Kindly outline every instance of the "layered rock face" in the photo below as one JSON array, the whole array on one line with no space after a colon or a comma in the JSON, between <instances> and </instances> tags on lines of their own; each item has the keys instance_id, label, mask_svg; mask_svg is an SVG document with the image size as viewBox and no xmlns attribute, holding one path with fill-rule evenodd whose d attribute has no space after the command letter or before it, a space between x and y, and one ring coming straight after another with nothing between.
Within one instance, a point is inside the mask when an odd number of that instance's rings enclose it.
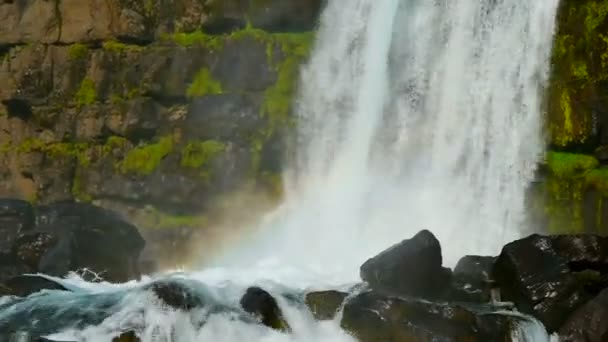
<instances>
[{"instance_id":1,"label":"layered rock face","mask_svg":"<svg viewBox=\"0 0 608 342\"><path fill-rule=\"evenodd\" d=\"M192 239L193 231L205 225L203 214L218 196L246 188L266 192L272 198L280 195L279 177L285 132L291 128L290 114L292 99L298 80L298 67L308 55L314 27L322 5L320 0L210 1L197 0L71 1L17 0L0 3L0 131L0 196L21 198L42 204L60 200L93 201L106 207L130 213L139 227L174 228L172 233L147 231L151 241L159 237L179 244Z\"/></svg>"}]
</instances>

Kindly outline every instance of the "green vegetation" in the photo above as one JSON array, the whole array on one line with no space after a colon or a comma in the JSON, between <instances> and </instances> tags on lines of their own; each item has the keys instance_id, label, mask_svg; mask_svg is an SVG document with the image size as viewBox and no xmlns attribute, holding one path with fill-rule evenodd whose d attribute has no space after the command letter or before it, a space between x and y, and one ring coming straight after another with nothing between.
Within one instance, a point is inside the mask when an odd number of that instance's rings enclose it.
<instances>
[{"instance_id":1,"label":"green vegetation","mask_svg":"<svg viewBox=\"0 0 608 342\"><path fill-rule=\"evenodd\" d=\"M88 52L88 47L83 44L77 43L72 45L71 45L68 50L68 54L69 58L73 60L82 59L87 56Z\"/></svg>"},{"instance_id":2,"label":"green vegetation","mask_svg":"<svg viewBox=\"0 0 608 342\"><path fill-rule=\"evenodd\" d=\"M42 152L47 154L52 157L75 157L81 166L88 166L90 163L90 158L87 152L90 145L86 143L68 143L62 142L46 143L38 139L31 138L25 140L14 148L14 150L20 153Z\"/></svg>"},{"instance_id":3,"label":"green vegetation","mask_svg":"<svg viewBox=\"0 0 608 342\"><path fill-rule=\"evenodd\" d=\"M181 153L181 160L180 162L182 167L199 169L201 178L206 182L210 179L211 175L208 167L210 162L216 157L224 151L226 147L224 143L213 140L208 140L203 142L189 142L184 148Z\"/></svg>"},{"instance_id":4,"label":"green vegetation","mask_svg":"<svg viewBox=\"0 0 608 342\"><path fill-rule=\"evenodd\" d=\"M201 46L205 47L211 50L217 50L222 48L224 43L225 37L216 35L210 35L199 31L194 32L186 33L181 32L170 35L165 35L160 38L163 40L168 41L172 41L179 45L184 47Z\"/></svg>"},{"instance_id":5,"label":"green vegetation","mask_svg":"<svg viewBox=\"0 0 608 342\"><path fill-rule=\"evenodd\" d=\"M598 167L598 160L592 156L577 154L557 152L549 152L547 156L547 164L552 174L560 178L570 178L583 175L588 171Z\"/></svg>"},{"instance_id":6,"label":"green vegetation","mask_svg":"<svg viewBox=\"0 0 608 342\"><path fill-rule=\"evenodd\" d=\"M547 165L551 173L547 178L545 185L546 193L545 214L549 221L548 226L551 233L581 233L594 226L598 233L603 233L602 217L605 203L602 197L608 197L608 167L598 167L598 161L592 156L578 154L555 152L550 152L547 157ZM589 209L596 212L595 217L590 219L595 222L590 224ZM593 189L598 192L588 192Z\"/></svg>"},{"instance_id":7,"label":"green vegetation","mask_svg":"<svg viewBox=\"0 0 608 342\"><path fill-rule=\"evenodd\" d=\"M142 51L143 47L137 45L125 44L117 41L111 40L112 41L107 41L103 42L102 46L104 50L116 53L121 53L131 51L137 52L138 51Z\"/></svg>"},{"instance_id":8,"label":"green vegetation","mask_svg":"<svg viewBox=\"0 0 608 342\"><path fill-rule=\"evenodd\" d=\"M92 104L96 101L97 97L96 89L95 84L90 78L86 78L82 80L79 90L75 93L75 101L78 107L81 107Z\"/></svg>"},{"instance_id":9,"label":"green vegetation","mask_svg":"<svg viewBox=\"0 0 608 342\"><path fill-rule=\"evenodd\" d=\"M123 173L133 172L142 175L148 175L155 171L164 157L165 157L173 150L174 140L171 136L161 138L157 143L137 147L129 151L126 155L123 161L118 164L119 170Z\"/></svg>"},{"instance_id":10,"label":"green vegetation","mask_svg":"<svg viewBox=\"0 0 608 342\"><path fill-rule=\"evenodd\" d=\"M213 95L222 93L222 89L221 85L218 81L214 80L207 68L204 68L198 71L193 81L187 90L187 97L201 97L207 95Z\"/></svg>"}]
</instances>

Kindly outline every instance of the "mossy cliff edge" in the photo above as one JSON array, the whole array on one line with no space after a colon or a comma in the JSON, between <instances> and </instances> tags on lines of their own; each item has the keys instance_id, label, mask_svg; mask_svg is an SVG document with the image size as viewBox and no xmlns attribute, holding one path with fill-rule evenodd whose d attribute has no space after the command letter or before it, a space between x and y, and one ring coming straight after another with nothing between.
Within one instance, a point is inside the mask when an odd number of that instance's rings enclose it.
<instances>
[{"instance_id":1,"label":"mossy cliff edge","mask_svg":"<svg viewBox=\"0 0 608 342\"><path fill-rule=\"evenodd\" d=\"M528 200L536 222L552 233L587 232L608 234L608 140L608 2L600 0L563 0L560 5L552 59L552 70L546 104L547 114L546 121L550 149L541 168L538 182L531 186Z\"/></svg>"}]
</instances>

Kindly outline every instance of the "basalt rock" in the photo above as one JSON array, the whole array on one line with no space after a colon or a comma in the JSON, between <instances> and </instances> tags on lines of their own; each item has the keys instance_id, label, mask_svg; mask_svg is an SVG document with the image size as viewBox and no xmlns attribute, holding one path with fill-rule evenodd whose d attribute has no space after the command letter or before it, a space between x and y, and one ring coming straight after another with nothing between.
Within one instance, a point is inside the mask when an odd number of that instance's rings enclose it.
<instances>
[{"instance_id":1,"label":"basalt rock","mask_svg":"<svg viewBox=\"0 0 608 342\"><path fill-rule=\"evenodd\" d=\"M279 330L287 331L290 329L288 323L284 318L280 308L275 298L266 291L257 287L249 287L243 296L240 301L241 307L247 312L258 318L263 324L274 329Z\"/></svg>"},{"instance_id":2,"label":"basalt rock","mask_svg":"<svg viewBox=\"0 0 608 342\"><path fill-rule=\"evenodd\" d=\"M165 280L161 281L157 281L145 287L153 292L162 302L171 308L175 309L188 311L198 307L199 308L205 305L203 298L195 291L193 287L187 285L187 284L175 281L168 281Z\"/></svg>"},{"instance_id":3,"label":"basalt rock","mask_svg":"<svg viewBox=\"0 0 608 342\"><path fill-rule=\"evenodd\" d=\"M569 342L577 342L581 341L590 342L603 342L608 341L608 325L605 323L608 322L608 287L596 297L578 309L570 316L559 330L560 341Z\"/></svg>"},{"instance_id":4,"label":"basalt rock","mask_svg":"<svg viewBox=\"0 0 608 342\"><path fill-rule=\"evenodd\" d=\"M333 290L327 291L311 292L306 294L305 298L305 302L311 311L316 320L330 320L334 318L348 294L347 293Z\"/></svg>"},{"instance_id":5,"label":"basalt rock","mask_svg":"<svg viewBox=\"0 0 608 342\"><path fill-rule=\"evenodd\" d=\"M382 252L378 255L368 260L361 266L360 271L361 278L369 284L372 289L392 295L428 298L437 298L445 291L450 278L451 271L442 267L441 246L435 236L427 230L423 230L410 239L397 244Z\"/></svg>"},{"instance_id":6,"label":"basalt rock","mask_svg":"<svg viewBox=\"0 0 608 342\"><path fill-rule=\"evenodd\" d=\"M5 281L5 286L10 289L10 293L6 293L8 294L20 297L26 297L32 294L37 293L43 290L48 290L69 291L64 286L45 277L34 275L25 275L21 276L17 276Z\"/></svg>"},{"instance_id":7,"label":"basalt rock","mask_svg":"<svg viewBox=\"0 0 608 342\"><path fill-rule=\"evenodd\" d=\"M454 270L449 290L445 297L450 301L488 303L492 300L492 288L494 282L492 278L492 271L496 257L470 256L464 256L457 264Z\"/></svg>"},{"instance_id":8,"label":"basalt rock","mask_svg":"<svg viewBox=\"0 0 608 342\"><path fill-rule=\"evenodd\" d=\"M550 331L557 331L567 318L578 308L596 295L605 284L604 276L608 271L608 238L591 235L549 236L532 235L505 245L495 264L493 273L500 287L504 300L513 301L520 311L536 316ZM596 276L585 276L590 272Z\"/></svg>"},{"instance_id":9,"label":"basalt rock","mask_svg":"<svg viewBox=\"0 0 608 342\"><path fill-rule=\"evenodd\" d=\"M431 303L423 300L390 297L372 291L357 295L345 305L341 326L346 330L352 333L362 342L391 341L481 341L486 342L510 340L510 336L514 322L514 318L504 315L492 314L491 310L485 311L477 311L458 305Z\"/></svg>"},{"instance_id":10,"label":"basalt rock","mask_svg":"<svg viewBox=\"0 0 608 342\"><path fill-rule=\"evenodd\" d=\"M30 225L24 230L15 229L19 232L9 248L1 250L0 261L0 281L26 273L42 273L58 276L64 276L71 271L86 269L100 275L108 281L120 282L139 277L137 265L139 255L145 243L135 227L125 221L113 212L88 204L68 202L61 202L36 208L35 226ZM34 209L28 208L27 222L34 222ZM29 285L22 290L30 292ZM12 278L22 280L27 278Z\"/></svg>"}]
</instances>

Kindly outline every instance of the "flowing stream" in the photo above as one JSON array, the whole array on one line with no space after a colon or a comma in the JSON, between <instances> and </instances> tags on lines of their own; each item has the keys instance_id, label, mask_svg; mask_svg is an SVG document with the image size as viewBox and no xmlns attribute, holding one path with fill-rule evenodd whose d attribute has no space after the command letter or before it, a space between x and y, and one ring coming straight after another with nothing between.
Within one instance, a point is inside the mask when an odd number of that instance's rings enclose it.
<instances>
[{"instance_id":1,"label":"flowing stream","mask_svg":"<svg viewBox=\"0 0 608 342\"><path fill-rule=\"evenodd\" d=\"M128 322L145 326L144 341L354 341L340 329L338 321L316 322L302 304L280 295L314 289L338 288L358 282L358 265L379 251L426 228L433 231L442 243L445 264L452 267L463 254L496 255L503 244L527 232L523 196L544 151L541 105L547 79L558 0L329 0L323 13L311 59L303 68L296 112L298 126L294 152L285 176L286 198L282 206L255 229L214 260L204 271L179 275L180 279L196 279L206 284L205 295L227 307L238 306L238 299L248 285L261 285L277 296L294 332L286 335L260 326L233 319L229 313L213 315L201 329L188 315L156 310L154 301L136 288L142 284L91 284L78 279L65 280L73 286L101 296L113 294L115 314L92 327L72 327L54 336L68 340L107 341L108 336ZM542 325L531 322L513 333L519 341L549 341ZM36 304L54 300L68 311L79 304L78 299L65 300L52 294Z\"/></svg>"}]
</instances>

